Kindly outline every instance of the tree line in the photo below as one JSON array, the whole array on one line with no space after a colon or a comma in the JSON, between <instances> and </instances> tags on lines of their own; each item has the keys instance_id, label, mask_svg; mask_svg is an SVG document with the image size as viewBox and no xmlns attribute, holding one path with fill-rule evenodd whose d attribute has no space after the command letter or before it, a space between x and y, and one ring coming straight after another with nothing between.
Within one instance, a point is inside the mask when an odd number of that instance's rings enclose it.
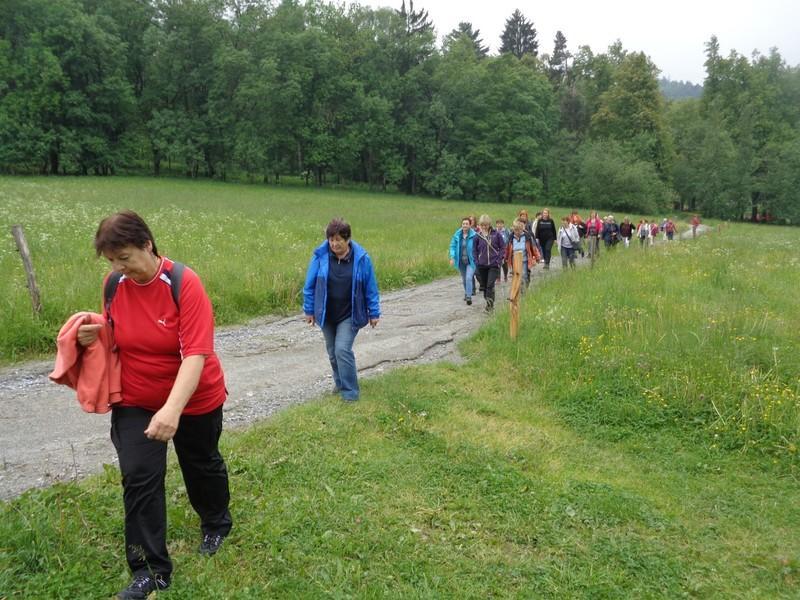
<instances>
[{"instance_id":1,"label":"tree line","mask_svg":"<svg viewBox=\"0 0 800 600\"><path fill-rule=\"evenodd\" d=\"M453 198L511 201L538 201L654 213L674 208L700 211L709 216L737 219L759 213L796 222L800 219L800 70L786 65L777 50L747 58L734 52L722 57L716 37L707 42L706 78L700 98L669 102L659 90L658 69L644 53L627 51L619 41L600 54L583 45L572 55L560 30L549 53L542 53L534 24L518 10L507 18L498 54L492 56L478 29L464 21L439 43L426 11L404 1L398 9L340 5L310 0L4 0L0 9L0 168L5 173L109 174L138 168L157 174L177 169L191 177L243 177L275 184L286 176L303 176L309 184L345 183Z\"/></svg>"}]
</instances>

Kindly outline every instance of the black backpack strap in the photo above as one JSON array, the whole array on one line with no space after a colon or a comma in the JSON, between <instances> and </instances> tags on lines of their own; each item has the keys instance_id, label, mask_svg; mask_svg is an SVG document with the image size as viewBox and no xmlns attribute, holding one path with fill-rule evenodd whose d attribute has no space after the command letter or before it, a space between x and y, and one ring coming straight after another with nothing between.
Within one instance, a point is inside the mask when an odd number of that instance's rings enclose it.
<instances>
[{"instance_id":1,"label":"black backpack strap","mask_svg":"<svg viewBox=\"0 0 800 600\"><path fill-rule=\"evenodd\" d=\"M112 271L107 280L104 289L104 307L105 315L109 324L113 325L113 321L111 317L110 310L111 303L115 294L120 280L123 274L117 271Z\"/></svg>"},{"instance_id":2,"label":"black backpack strap","mask_svg":"<svg viewBox=\"0 0 800 600\"><path fill-rule=\"evenodd\" d=\"M180 308L179 300L181 284L185 268L184 264L174 260L172 269L164 271L169 278L172 298L176 308ZM108 323L113 326L113 320L111 316L110 309L111 304L122 276L120 272L114 271L109 275L104 288L104 308Z\"/></svg>"},{"instance_id":3,"label":"black backpack strap","mask_svg":"<svg viewBox=\"0 0 800 600\"><path fill-rule=\"evenodd\" d=\"M179 301L181 284L183 275L185 268L184 264L173 260L173 266L171 270L165 272L167 273L170 280L171 292L174 304L180 310L180 305Z\"/></svg>"}]
</instances>

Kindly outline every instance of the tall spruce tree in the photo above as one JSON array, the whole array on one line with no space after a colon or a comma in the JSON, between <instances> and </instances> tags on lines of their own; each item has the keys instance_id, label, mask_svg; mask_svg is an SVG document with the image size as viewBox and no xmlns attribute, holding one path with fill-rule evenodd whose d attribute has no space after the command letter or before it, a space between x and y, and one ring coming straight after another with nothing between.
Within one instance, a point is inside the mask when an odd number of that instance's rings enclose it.
<instances>
[{"instance_id":1,"label":"tall spruce tree","mask_svg":"<svg viewBox=\"0 0 800 600\"><path fill-rule=\"evenodd\" d=\"M537 33L532 22L527 20L518 8L506 21L505 28L501 36L501 47L500 52L503 54L510 53L519 58L526 54L537 56L538 52L538 42L536 38Z\"/></svg>"},{"instance_id":2,"label":"tall spruce tree","mask_svg":"<svg viewBox=\"0 0 800 600\"><path fill-rule=\"evenodd\" d=\"M471 42L475 49L476 55L480 57L486 57L489 51L488 47L484 45L483 41L480 36L480 29L473 30L473 25L469 22L460 22L457 28L455 28L445 37L443 45L446 51L458 40L463 37L467 38Z\"/></svg>"},{"instance_id":3,"label":"tall spruce tree","mask_svg":"<svg viewBox=\"0 0 800 600\"><path fill-rule=\"evenodd\" d=\"M563 82L567 73L568 65L568 61L571 55L567 49L567 39L559 29L554 39L554 48L549 60L548 69L548 76L553 84L557 85Z\"/></svg>"}]
</instances>

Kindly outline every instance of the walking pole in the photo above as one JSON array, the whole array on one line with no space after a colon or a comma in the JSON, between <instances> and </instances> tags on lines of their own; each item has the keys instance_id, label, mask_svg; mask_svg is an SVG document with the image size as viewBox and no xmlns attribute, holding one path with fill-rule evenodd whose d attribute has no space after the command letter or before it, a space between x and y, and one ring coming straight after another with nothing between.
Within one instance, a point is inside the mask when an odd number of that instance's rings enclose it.
<instances>
[{"instance_id":1,"label":"walking pole","mask_svg":"<svg viewBox=\"0 0 800 600\"><path fill-rule=\"evenodd\" d=\"M511 288L509 298L511 303L510 310L510 335L511 339L516 339L518 334L519 326L519 299L521 291L522 271L523 267L522 254L521 250L513 253L513 272Z\"/></svg>"}]
</instances>

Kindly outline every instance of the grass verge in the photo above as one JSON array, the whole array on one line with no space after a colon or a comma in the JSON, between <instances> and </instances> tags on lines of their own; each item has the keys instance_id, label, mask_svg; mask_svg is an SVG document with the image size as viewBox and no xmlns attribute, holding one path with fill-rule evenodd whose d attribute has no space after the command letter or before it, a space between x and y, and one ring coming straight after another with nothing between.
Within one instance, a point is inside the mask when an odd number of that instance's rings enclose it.
<instances>
[{"instance_id":1,"label":"grass verge","mask_svg":"<svg viewBox=\"0 0 800 600\"><path fill-rule=\"evenodd\" d=\"M465 344L467 365L441 364L401 370L363 384L363 401L350 406L328 397L285 412L244 432L226 433L223 445L231 476L235 529L220 554L209 560L195 555L199 529L174 464L168 473L169 543L177 567L170 598L358 597L471 598L502 597L602 598L642 597L796 598L800 593L800 491L797 480L798 404L798 299L784 290L798 289L800 270L792 267L795 232L777 229L756 255L732 233L643 254L633 249L602 260L592 272L567 273L538 287L524 299L522 332L516 343L507 340L507 313L502 312ZM104 475L27 494L0 507L0 597L65 598L110 594L127 582L122 543L122 511L117 471L109 466Z\"/></svg>"}]
</instances>

